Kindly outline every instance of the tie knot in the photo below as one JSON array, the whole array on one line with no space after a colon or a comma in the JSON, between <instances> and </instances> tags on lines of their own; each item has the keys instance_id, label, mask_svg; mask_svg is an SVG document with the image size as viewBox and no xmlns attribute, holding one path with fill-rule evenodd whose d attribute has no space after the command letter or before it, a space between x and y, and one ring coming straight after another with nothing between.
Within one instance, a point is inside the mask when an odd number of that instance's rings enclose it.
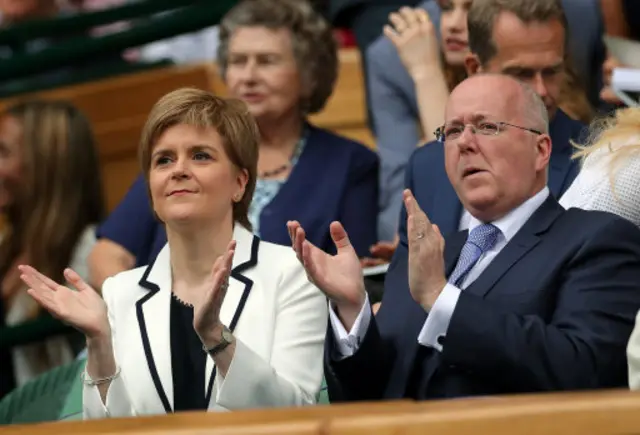
<instances>
[{"instance_id":1,"label":"tie knot","mask_svg":"<svg viewBox=\"0 0 640 435\"><path fill-rule=\"evenodd\" d=\"M468 242L472 243L480 249L483 253L489 250L495 245L498 236L501 232L499 228L491 224L483 224L473 229L470 233L468 237Z\"/></svg>"}]
</instances>

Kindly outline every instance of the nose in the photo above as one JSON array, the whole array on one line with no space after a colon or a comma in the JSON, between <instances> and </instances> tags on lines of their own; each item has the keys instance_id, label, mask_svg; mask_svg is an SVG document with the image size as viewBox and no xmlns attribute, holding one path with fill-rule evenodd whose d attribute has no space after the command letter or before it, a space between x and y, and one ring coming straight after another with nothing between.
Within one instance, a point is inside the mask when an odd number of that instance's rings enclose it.
<instances>
[{"instance_id":1,"label":"nose","mask_svg":"<svg viewBox=\"0 0 640 435\"><path fill-rule=\"evenodd\" d=\"M476 144L476 133L475 129L473 125L466 125L457 140L457 144L461 152L468 151L475 148Z\"/></svg>"},{"instance_id":2,"label":"nose","mask_svg":"<svg viewBox=\"0 0 640 435\"><path fill-rule=\"evenodd\" d=\"M172 178L177 179L184 179L189 178L190 174L189 166L188 164L188 160L184 158L178 158L174 164L172 168L172 172L171 174Z\"/></svg>"},{"instance_id":3,"label":"nose","mask_svg":"<svg viewBox=\"0 0 640 435\"><path fill-rule=\"evenodd\" d=\"M462 7L458 7L453 10L451 21L452 26L451 30L461 32L463 32L466 27L467 23L467 13Z\"/></svg>"},{"instance_id":4,"label":"nose","mask_svg":"<svg viewBox=\"0 0 640 435\"><path fill-rule=\"evenodd\" d=\"M241 79L246 82L254 82L257 77L257 65L254 59L250 59L242 65L241 74Z\"/></svg>"},{"instance_id":5,"label":"nose","mask_svg":"<svg viewBox=\"0 0 640 435\"><path fill-rule=\"evenodd\" d=\"M544 78L541 73L536 73L532 79L530 84L536 93L544 100L549 94L547 84Z\"/></svg>"}]
</instances>

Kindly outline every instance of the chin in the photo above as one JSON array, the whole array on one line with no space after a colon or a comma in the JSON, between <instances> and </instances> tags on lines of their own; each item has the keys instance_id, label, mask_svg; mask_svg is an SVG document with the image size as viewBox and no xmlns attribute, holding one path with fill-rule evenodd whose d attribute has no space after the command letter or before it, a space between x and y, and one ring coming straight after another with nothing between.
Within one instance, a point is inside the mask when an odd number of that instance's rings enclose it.
<instances>
[{"instance_id":1,"label":"chin","mask_svg":"<svg viewBox=\"0 0 640 435\"><path fill-rule=\"evenodd\" d=\"M465 59L467 52L463 51L456 52L448 51L444 53L445 60L448 65L454 67L463 67Z\"/></svg>"}]
</instances>

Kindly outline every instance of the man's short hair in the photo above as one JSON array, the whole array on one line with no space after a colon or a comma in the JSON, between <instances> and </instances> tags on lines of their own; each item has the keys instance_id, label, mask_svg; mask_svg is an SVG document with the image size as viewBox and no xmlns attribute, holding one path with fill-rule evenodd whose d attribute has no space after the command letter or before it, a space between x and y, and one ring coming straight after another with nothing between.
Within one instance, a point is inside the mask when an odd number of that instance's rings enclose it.
<instances>
[{"instance_id":1,"label":"man's short hair","mask_svg":"<svg viewBox=\"0 0 640 435\"><path fill-rule=\"evenodd\" d=\"M525 83L518 81L521 86L523 93L523 114L526 119L532 125L526 125L528 127L536 129L544 133L548 134L549 130L549 120L548 111L542 99L535 91L532 87Z\"/></svg>"},{"instance_id":2,"label":"man's short hair","mask_svg":"<svg viewBox=\"0 0 640 435\"><path fill-rule=\"evenodd\" d=\"M518 19L527 24L534 22L548 22L556 20L561 22L566 32L568 25L560 0L474 0L468 14L468 32L469 46L471 53L477 55L481 64L486 64L497 52L493 36L493 30L496 19L503 12L509 12L515 15Z\"/></svg>"}]
</instances>

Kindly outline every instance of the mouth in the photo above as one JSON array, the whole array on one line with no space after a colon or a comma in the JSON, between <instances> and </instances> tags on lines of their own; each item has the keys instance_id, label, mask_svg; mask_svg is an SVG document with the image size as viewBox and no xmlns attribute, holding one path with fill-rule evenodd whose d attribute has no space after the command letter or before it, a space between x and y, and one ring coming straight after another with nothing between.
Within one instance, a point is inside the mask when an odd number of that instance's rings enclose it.
<instances>
[{"instance_id":1,"label":"mouth","mask_svg":"<svg viewBox=\"0 0 640 435\"><path fill-rule=\"evenodd\" d=\"M264 95L259 93L246 93L241 95L241 99L246 102L259 102L263 100L264 99Z\"/></svg>"},{"instance_id":2,"label":"mouth","mask_svg":"<svg viewBox=\"0 0 640 435\"><path fill-rule=\"evenodd\" d=\"M459 39L453 38L447 38L445 41L445 45L447 49L447 50L454 51L459 51L466 50L468 46L467 42Z\"/></svg>"},{"instance_id":3,"label":"mouth","mask_svg":"<svg viewBox=\"0 0 640 435\"><path fill-rule=\"evenodd\" d=\"M468 168L463 171L462 177L465 178L481 173L486 172L486 171L481 169L475 168Z\"/></svg>"},{"instance_id":4,"label":"mouth","mask_svg":"<svg viewBox=\"0 0 640 435\"><path fill-rule=\"evenodd\" d=\"M174 190L170 192L168 196L181 196L183 195L195 193L194 191L184 189L180 189L178 190Z\"/></svg>"}]
</instances>

